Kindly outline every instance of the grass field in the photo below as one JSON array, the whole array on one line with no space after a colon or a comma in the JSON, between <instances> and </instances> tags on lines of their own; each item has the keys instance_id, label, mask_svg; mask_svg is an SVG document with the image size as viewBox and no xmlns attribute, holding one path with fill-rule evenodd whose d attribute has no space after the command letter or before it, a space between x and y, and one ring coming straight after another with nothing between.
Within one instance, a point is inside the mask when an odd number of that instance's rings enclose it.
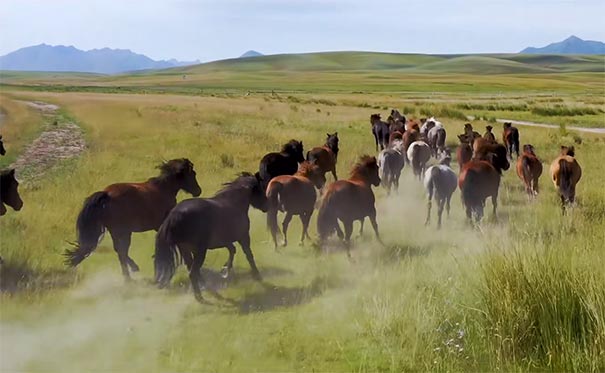
<instances>
[{"instance_id":1,"label":"grass field","mask_svg":"<svg viewBox=\"0 0 605 373\"><path fill-rule=\"evenodd\" d=\"M151 283L154 232L134 234L130 253L142 269L134 283L125 286L108 236L93 255L74 271L63 268L61 254L75 236L74 222L84 197L112 182L144 180L156 174L154 167L164 159L187 157L193 161L204 196L209 196L241 170L256 171L260 157L291 138L302 139L306 148L323 143L325 133L337 130L341 139L338 172L343 177L359 155L374 152L368 121L369 114L397 107L418 117L431 112L442 118L452 142L464 123L462 115L484 114L486 118L518 112L533 120L557 123L557 112L531 110L561 104L584 108L571 118L595 117L578 123L597 125L603 118L603 95L590 73L536 78L547 86L548 95L526 87L535 83L523 77L475 76L469 85L504 83L519 90L502 96L481 90L470 95L462 89L465 75L421 77L438 85L451 80L451 89L437 93L390 93L374 87L406 84L388 77L364 78L343 73L341 84L353 87L350 77L371 83L357 88L364 93L336 92L254 93L246 96L240 89L202 94L121 94L74 92L43 86L32 89L4 89L0 104L8 116L1 133L20 134L20 126L27 130L17 150L50 120L25 109L19 100L39 100L60 105L64 116L83 126L89 146L85 154L30 182L24 179L20 190L26 206L18 213L11 211L1 219L2 289L0 308L1 370L46 371L371 371L601 371L605 369L605 262L602 243L605 239L605 190L602 186L605 169L605 137L521 126L521 143L532 143L547 166L556 155L559 145L574 143L584 174L578 188L578 206L566 216L561 215L557 197L546 171L541 180L542 194L529 204L514 170L506 171L500 193L499 222L485 221L477 231L466 226L457 190L451 215L440 232L423 226L426 204L422 187L405 168L400 195L389 198L377 188L379 226L387 247L377 245L369 232L356 240L352 263L340 252L318 254L311 245L300 247L294 243L280 253L274 252L263 214L252 209L252 248L266 283L253 282L241 251L236 256L236 279L226 284L217 274L226 256L226 249L210 253L205 264L207 281L223 295L235 301L235 307L206 295L213 305L200 305L193 300L183 267L169 290L157 290ZM150 86L161 87L161 77L144 76ZM310 87L315 83L298 74L293 80ZM297 238L301 228L295 219L289 235ZM482 130L487 121L474 121L475 127ZM187 87L173 79L171 84L181 90ZM133 76L118 80L125 88Z\"/></svg>"}]
</instances>

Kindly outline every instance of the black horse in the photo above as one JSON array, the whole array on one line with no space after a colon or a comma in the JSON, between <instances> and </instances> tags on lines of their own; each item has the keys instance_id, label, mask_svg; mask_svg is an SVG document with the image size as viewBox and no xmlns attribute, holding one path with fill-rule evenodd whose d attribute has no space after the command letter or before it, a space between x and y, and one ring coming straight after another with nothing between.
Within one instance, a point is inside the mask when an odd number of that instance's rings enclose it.
<instances>
[{"instance_id":1,"label":"black horse","mask_svg":"<svg viewBox=\"0 0 605 373\"><path fill-rule=\"evenodd\" d=\"M507 122L503 124L503 141L507 150L508 155L511 160L514 151L518 159L520 150L519 147L519 132L517 128L512 126L512 122Z\"/></svg>"},{"instance_id":2,"label":"black horse","mask_svg":"<svg viewBox=\"0 0 605 373\"><path fill-rule=\"evenodd\" d=\"M267 186L269 182L273 177L281 175L292 175L298 171L298 164L304 162L303 145L302 141L291 140L282 146L281 152L268 153L261 159L259 167L259 176L264 190Z\"/></svg>"},{"instance_id":3,"label":"black horse","mask_svg":"<svg viewBox=\"0 0 605 373\"><path fill-rule=\"evenodd\" d=\"M205 199L195 198L182 201L172 209L162 224L156 236L155 261L155 278L160 287L167 286L174 274L177 266L179 253L189 270L189 276L196 299L202 301L200 286L202 279L200 270L204 262L207 250L225 247L229 250L229 258L224 267L226 278L232 266L235 253L234 242L239 242L251 267L253 277L260 281L261 277L254 260L250 245L248 209L250 205L266 213L267 207L267 200L258 176L243 172L238 178L224 186L214 197Z\"/></svg>"},{"instance_id":4,"label":"black horse","mask_svg":"<svg viewBox=\"0 0 605 373\"><path fill-rule=\"evenodd\" d=\"M382 150L388 145L390 133L389 128L389 124L381 120L380 114L372 114L370 117L370 122L372 130L375 140L376 147L376 151L378 151L380 145L380 150Z\"/></svg>"},{"instance_id":5,"label":"black horse","mask_svg":"<svg viewBox=\"0 0 605 373\"><path fill-rule=\"evenodd\" d=\"M4 215L7 211L5 205L12 207L15 211L19 211L23 207L23 202L19 194L18 189L19 184L15 177L15 169L8 169L0 171L0 216Z\"/></svg>"},{"instance_id":6,"label":"black horse","mask_svg":"<svg viewBox=\"0 0 605 373\"><path fill-rule=\"evenodd\" d=\"M3 142L2 135L0 135L0 155L4 156L6 153L6 152Z\"/></svg>"}]
</instances>

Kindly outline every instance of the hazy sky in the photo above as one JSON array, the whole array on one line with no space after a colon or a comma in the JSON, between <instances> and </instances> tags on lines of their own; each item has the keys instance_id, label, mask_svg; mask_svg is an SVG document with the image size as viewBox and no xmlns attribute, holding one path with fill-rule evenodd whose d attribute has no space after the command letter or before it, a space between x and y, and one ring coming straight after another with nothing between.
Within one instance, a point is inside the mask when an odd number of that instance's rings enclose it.
<instances>
[{"instance_id":1,"label":"hazy sky","mask_svg":"<svg viewBox=\"0 0 605 373\"><path fill-rule=\"evenodd\" d=\"M540 46L563 39L573 34L584 39L605 40L605 28L602 20L605 13L605 0L364 0L145 0L0 0L0 56L21 47L43 43L71 45L84 50L105 47L130 49L155 59L212 60L235 57L250 49L267 54L337 50L355 50L430 53L515 52L527 46Z\"/></svg>"}]
</instances>

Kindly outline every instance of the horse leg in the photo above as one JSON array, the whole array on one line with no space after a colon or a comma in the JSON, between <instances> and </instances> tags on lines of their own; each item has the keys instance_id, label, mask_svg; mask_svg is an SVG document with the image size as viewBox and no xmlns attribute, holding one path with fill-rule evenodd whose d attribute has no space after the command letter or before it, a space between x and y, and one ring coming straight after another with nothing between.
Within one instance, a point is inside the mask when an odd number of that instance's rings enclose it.
<instances>
[{"instance_id":1,"label":"horse leg","mask_svg":"<svg viewBox=\"0 0 605 373\"><path fill-rule=\"evenodd\" d=\"M450 205L451 195L447 197L446 202L447 217L449 218L450 216Z\"/></svg>"},{"instance_id":2,"label":"horse leg","mask_svg":"<svg viewBox=\"0 0 605 373\"><path fill-rule=\"evenodd\" d=\"M375 142L376 151L378 151L379 147L378 140L378 135L375 133L374 132Z\"/></svg>"},{"instance_id":3,"label":"horse leg","mask_svg":"<svg viewBox=\"0 0 605 373\"><path fill-rule=\"evenodd\" d=\"M248 234L238 242L241 245L244 252L251 268L252 276L256 281L262 281L262 278L259 272L255 262L253 254L251 250L250 243L250 238Z\"/></svg>"},{"instance_id":4,"label":"horse leg","mask_svg":"<svg viewBox=\"0 0 605 373\"><path fill-rule=\"evenodd\" d=\"M309 212L305 212L299 215L303 227L303 231L301 237L300 245L302 246L304 242L305 237L306 237L310 240L311 239L308 233L308 228L311 216L311 215L313 211L312 210Z\"/></svg>"},{"instance_id":5,"label":"horse leg","mask_svg":"<svg viewBox=\"0 0 605 373\"><path fill-rule=\"evenodd\" d=\"M497 207L498 203L497 201L498 195L497 191L496 193L492 195L491 199L493 208L493 219L496 223L498 221L497 214Z\"/></svg>"},{"instance_id":6,"label":"horse leg","mask_svg":"<svg viewBox=\"0 0 605 373\"><path fill-rule=\"evenodd\" d=\"M428 226L430 223L430 218L432 203L432 197L429 195L427 206L427 216L425 222L425 226Z\"/></svg>"},{"instance_id":7,"label":"horse leg","mask_svg":"<svg viewBox=\"0 0 605 373\"><path fill-rule=\"evenodd\" d=\"M332 167L331 172L333 176L335 181L339 180L338 179L336 172L336 166L335 163Z\"/></svg>"},{"instance_id":8,"label":"horse leg","mask_svg":"<svg viewBox=\"0 0 605 373\"><path fill-rule=\"evenodd\" d=\"M282 224L282 229L284 241L283 244L284 247L287 246L287 230L290 222L291 222L293 215L291 212L287 212Z\"/></svg>"},{"instance_id":9,"label":"horse leg","mask_svg":"<svg viewBox=\"0 0 605 373\"><path fill-rule=\"evenodd\" d=\"M440 229L442 225L442 216L444 208L445 203L445 199L441 198L439 198L437 202L438 202L438 219L437 228Z\"/></svg>"},{"instance_id":10,"label":"horse leg","mask_svg":"<svg viewBox=\"0 0 605 373\"><path fill-rule=\"evenodd\" d=\"M201 272L201 268L205 260L207 249L205 248L197 248L193 253L193 259L189 275L190 280L195 297L199 302L203 302L203 298L201 294L201 289L200 285L203 281Z\"/></svg>"},{"instance_id":11,"label":"horse leg","mask_svg":"<svg viewBox=\"0 0 605 373\"><path fill-rule=\"evenodd\" d=\"M229 252L229 256L221 271L221 276L224 278L228 278L231 270L233 266L234 257L236 252L236 250L235 246L231 243L225 245Z\"/></svg>"},{"instance_id":12,"label":"horse leg","mask_svg":"<svg viewBox=\"0 0 605 373\"><path fill-rule=\"evenodd\" d=\"M131 233L117 232L111 232L112 239L114 248L118 256L122 271L124 277L126 281L130 281L131 279L128 267L129 263L128 250L130 245L131 239Z\"/></svg>"},{"instance_id":13,"label":"horse leg","mask_svg":"<svg viewBox=\"0 0 605 373\"><path fill-rule=\"evenodd\" d=\"M384 246L384 244L381 239L379 234L377 221L376 220L376 213L374 210L369 216L370 221L372 226L375 233L375 236L377 240L380 244Z\"/></svg>"},{"instance_id":14,"label":"horse leg","mask_svg":"<svg viewBox=\"0 0 605 373\"><path fill-rule=\"evenodd\" d=\"M363 235L364 228L364 224L365 218L362 218L360 221L360 226L359 237L362 237Z\"/></svg>"}]
</instances>

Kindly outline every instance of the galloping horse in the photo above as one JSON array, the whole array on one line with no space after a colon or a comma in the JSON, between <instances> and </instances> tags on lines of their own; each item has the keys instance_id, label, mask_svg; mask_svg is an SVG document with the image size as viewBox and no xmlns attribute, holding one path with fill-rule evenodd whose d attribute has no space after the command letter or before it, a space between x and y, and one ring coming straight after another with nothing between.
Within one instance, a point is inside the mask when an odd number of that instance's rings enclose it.
<instances>
[{"instance_id":1,"label":"galloping horse","mask_svg":"<svg viewBox=\"0 0 605 373\"><path fill-rule=\"evenodd\" d=\"M496 138L492 131L493 127L494 126L488 125L484 128L486 128L486 132L484 133L483 138L484 139L488 141L493 143L497 142L496 139Z\"/></svg>"},{"instance_id":2,"label":"galloping horse","mask_svg":"<svg viewBox=\"0 0 605 373\"><path fill-rule=\"evenodd\" d=\"M320 248L335 230L340 238L344 238L348 257L350 257L350 240L353 229L353 221L358 220L362 221L368 216L378 239L381 243L376 220L375 197L371 187L380 185L379 171L376 158L365 155L361 157L359 161L353 168L349 179L336 181L328 186L324 194L318 214L317 227L320 239ZM344 235L339 226L339 220L343 223L345 231Z\"/></svg>"},{"instance_id":3,"label":"galloping horse","mask_svg":"<svg viewBox=\"0 0 605 373\"><path fill-rule=\"evenodd\" d=\"M229 250L229 260L224 264L225 276L227 278L232 267L235 251L234 242L239 242L251 267L253 277L257 280L261 280L250 246L250 221L248 215L249 205L266 212L267 200L258 175L243 173L236 179L227 184L213 198L194 198L182 201L171 210L159 229L156 237L154 263L155 267L155 279L161 288L169 283L175 272L179 254L187 266L192 287L196 299L202 301L200 286L203 281L200 270L205 260L207 250L225 247Z\"/></svg>"},{"instance_id":4,"label":"galloping horse","mask_svg":"<svg viewBox=\"0 0 605 373\"><path fill-rule=\"evenodd\" d=\"M480 138L481 136L478 132L474 131L472 126L469 122L464 125L464 134L468 140L471 146L474 144L475 139Z\"/></svg>"},{"instance_id":5,"label":"galloping horse","mask_svg":"<svg viewBox=\"0 0 605 373\"><path fill-rule=\"evenodd\" d=\"M15 174L15 169L8 169L0 171L0 216L5 215L7 211L6 205L10 206L13 210L18 211L23 207L23 202L19 194L18 189L19 183L16 179Z\"/></svg>"},{"instance_id":6,"label":"galloping horse","mask_svg":"<svg viewBox=\"0 0 605 373\"><path fill-rule=\"evenodd\" d=\"M394 109L392 110L391 111L391 115L388 117L387 122L389 126L389 130L391 134L392 133L396 131L399 132L403 133L405 130L406 122L406 118L402 115L395 109Z\"/></svg>"},{"instance_id":7,"label":"galloping horse","mask_svg":"<svg viewBox=\"0 0 605 373\"><path fill-rule=\"evenodd\" d=\"M551 164L550 168L551 178L560 195L563 212L565 212L566 206L574 203L575 199L575 191L576 185L579 181L582 175L582 170L579 164L575 158L575 150L573 146L569 147L561 146L561 153Z\"/></svg>"},{"instance_id":8,"label":"galloping horse","mask_svg":"<svg viewBox=\"0 0 605 373\"><path fill-rule=\"evenodd\" d=\"M437 229L441 228L442 216L444 205L446 206L448 218L450 214L450 203L451 197L457 186L458 179L455 173L450 166L451 157L448 150L442 152L443 156L439 164L429 167L426 171L424 177L424 185L428 195L427 217L424 225L429 225L433 195L438 205L438 220Z\"/></svg>"},{"instance_id":9,"label":"galloping horse","mask_svg":"<svg viewBox=\"0 0 605 373\"><path fill-rule=\"evenodd\" d=\"M465 135L458 135L458 140L459 138L460 143L456 151L456 155L460 172L462 169L464 164L468 162L472 159L473 151L470 142L469 138Z\"/></svg>"},{"instance_id":10,"label":"galloping horse","mask_svg":"<svg viewBox=\"0 0 605 373\"><path fill-rule=\"evenodd\" d=\"M380 152L377 161L380 171L381 182L389 195L393 185L397 193L399 186L399 179L405 164L405 157L404 155L405 151L403 147L403 141L399 139L395 139L389 146L389 147Z\"/></svg>"},{"instance_id":11,"label":"galloping horse","mask_svg":"<svg viewBox=\"0 0 605 373\"><path fill-rule=\"evenodd\" d=\"M512 159L512 154L514 150L518 159L519 155L519 132L517 128L512 126L512 123L508 122L503 124L503 141L505 145L510 158Z\"/></svg>"},{"instance_id":12,"label":"galloping horse","mask_svg":"<svg viewBox=\"0 0 605 373\"><path fill-rule=\"evenodd\" d=\"M179 190L183 190L197 197L202 193L197 181L193 165L188 159L174 159L159 165L160 175L141 183L125 183L113 184L107 187L103 191L95 192L86 199L82 209L78 216L76 225L78 236L78 241L75 249L65 251L65 264L72 267L76 266L92 253L97 246L106 229L110 232L115 250L118 255L123 275L126 280L130 280L129 268L135 272L139 270L138 265L128 255L132 233L158 229L169 212L176 204L176 196Z\"/></svg>"},{"instance_id":13,"label":"galloping horse","mask_svg":"<svg viewBox=\"0 0 605 373\"><path fill-rule=\"evenodd\" d=\"M402 122L404 125L406 122L406 117L400 113L397 109L392 109L391 112L390 116L397 122Z\"/></svg>"},{"instance_id":14,"label":"galloping horse","mask_svg":"<svg viewBox=\"0 0 605 373\"><path fill-rule=\"evenodd\" d=\"M375 140L376 147L376 151L378 151L380 145L380 150L383 150L388 144L389 134L389 125L381 120L380 114L372 114L370 117L370 122L372 130Z\"/></svg>"},{"instance_id":15,"label":"galloping horse","mask_svg":"<svg viewBox=\"0 0 605 373\"><path fill-rule=\"evenodd\" d=\"M446 135L446 131L441 122L435 121L435 125L428 131L427 138L427 142L431 149L432 154L435 158L441 152L445 149Z\"/></svg>"},{"instance_id":16,"label":"galloping horse","mask_svg":"<svg viewBox=\"0 0 605 373\"><path fill-rule=\"evenodd\" d=\"M278 210L287 213L282 224L284 242L283 247L287 246L287 231L289 223L294 215L299 215L303 228L300 244L302 245L305 237L310 238L308 234L308 227L314 208L317 196L315 188L322 189L326 181L325 175L322 169L317 165L307 161L301 164L297 173L293 175L284 175L278 176L272 179L267 187L266 196L268 200L267 223L272 235L276 251L278 246L277 237L279 230L277 219Z\"/></svg>"},{"instance_id":17,"label":"galloping horse","mask_svg":"<svg viewBox=\"0 0 605 373\"><path fill-rule=\"evenodd\" d=\"M543 170L542 162L536 156L534 147L528 143L523 146L523 151L521 155L517 160L516 167L517 174L524 183L526 192L530 198L537 195L539 191L538 182Z\"/></svg>"},{"instance_id":18,"label":"galloping horse","mask_svg":"<svg viewBox=\"0 0 605 373\"><path fill-rule=\"evenodd\" d=\"M411 144L420 139L420 132L416 123L411 124L413 125L408 126L408 129L404 132L402 137L403 141L403 146L405 151L404 154L406 160L409 164L409 159L407 156L407 152L410 147Z\"/></svg>"},{"instance_id":19,"label":"galloping horse","mask_svg":"<svg viewBox=\"0 0 605 373\"><path fill-rule=\"evenodd\" d=\"M317 164L323 173L331 172L335 180L338 180L336 172L336 166L339 149L339 144L338 131L333 134L327 134L326 142L324 146L320 147L316 147L307 152L306 161Z\"/></svg>"},{"instance_id":20,"label":"galloping horse","mask_svg":"<svg viewBox=\"0 0 605 373\"><path fill-rule=\"evenodd\" d=\"M430 159L431 155L431 151L430 146L425 142L420 140L412 143L407 150L407 157L412 166L414 175L421 179L423 175L426 168L426 164Z\"/></svg>"},{"instance_id":21,"label":"galloping horse","mask_svg":"<svg viewBox=\"0 0 605 373\"><path fill-rule=\"evenodd\" d=\"M260 179L262 184L265 189L268 184L273 177L281 175L292 175L298 171L298 164L304 162L303 145L302 141L292 140L282 146L281 152L274 152L266 154L260 161L259 170Z\"/></svg>"},{"instance_id":22,"label":"galloping horse","mask_svg":"<svg viewBox=\"0 0 605 373\"><path fill-rule=\"evenodd\" d=\"M487 197L491 197L494 219L496 219L497 201L502 170L507 170L510 166L507 157L506 148L502 145L498 144L490 153L487 160L482 160L474 159L464 164L458 180L458 185L461 191L463 205L465 206L467 217L472 224L474 214L476 222L479 222L483 216L483 210Z\"/></svg>"},{"instance_id":23,"label":"galloping horse","mask_svg":"<svg viewBox=\"0 0 605 373\"><path fill-rule=\"evenodd\" d=\"M4 156L6 153L5 147L4 147L2 135L0 135L0 155Z\"/></svg>"}]
</instances>

